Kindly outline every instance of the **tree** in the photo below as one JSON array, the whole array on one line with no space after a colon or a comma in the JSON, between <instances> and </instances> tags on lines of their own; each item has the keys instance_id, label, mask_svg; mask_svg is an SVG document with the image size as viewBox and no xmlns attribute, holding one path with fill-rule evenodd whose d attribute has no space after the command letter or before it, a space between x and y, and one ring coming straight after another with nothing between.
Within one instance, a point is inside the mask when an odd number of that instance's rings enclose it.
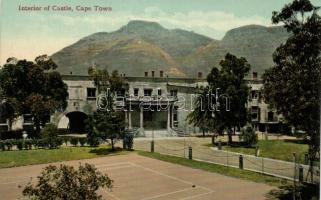
<instances>
[{"instance_id":1,"label":"tree","mask_svg":"<svg viewBox=\"0 0 321 200\"><path fill-rule=\"evenodd\" d=\"M122 134L125 128L125 123L123 113L119 112L103 112L99 111L94 115L95 119L95 127L100 137L104 140L110 139L113 152L115 150L114 145L116 141L116 140L121 138L123 134Z\"/></svg>"},{"instance_id":2,"label":"tree","mask_svg":"<svg viewBox=\"0 0 321 200\"><path fill-rule=\"evenodd\" d=\"M89 139L91 140L95 134L104 140L111 139L112 150L115 150L114 145L117 139L121 138L123 134L122 134L125 128L125 117L123 112L119 111L115 111L114 106L114 99L117 94L117 92L121 90L123 85L123 82L117 71L113 71L111 76L106 69L101 70L93 68L89 68L88 72L92 79L100 94L105 94L101 100L99 105L102 109L99 108L88 121L92 125L88 124L88 128L90 132Z\"/></svg>"},{"instance_id":3,"label":"tree","mask_svg":"<svg viewBox=\"0 0 321 200\"><path fill-rule=\"evenodd\" d=\"M280 12L273 12L272 22L275 24L283 23L290 35L286 42L278 47L274 53L273 58L275 65L270 69L266 70L263 76L264 85L263 92L266 101L277 109L278 113L282 114L287 122L294 127L305 131L309 145L310 169L311 179L313 179L313 161L317 160L317 156L320 150L319 136L320 118L320 99L321 59L320 55L321 49L321 19L318 13L319 8L313 6L309 0L296 0L286 5Z\"/></svg>"},{"instance_id":4,"label":"tree","mask_svg":"<svg viewBox=\"0 0 321 200\"><path fill-rule=\"evenodd\" d=\"M103 174L97 170L94 166L86 163L85 165L80 165L77 171L74 167L65 165L60 165L60 167L50 165L45 168L38 177L38 182L35 186L30 183L24 188L23 193L24 196L27 196L32 199L47 200L63 200L67 199L72 200L95 200L102 199L101 195L99 195L95 192L100 188L107 188L111 189L113 181L108 176Z\"/></svg>"},{"instance_id":5,"label":"tree","mask_svg":"<svg viewBox=\"0 0 321 200\"><path fill-rule=\"evenodd\" d=\"M221 69L214 67L211 72L207 77L208 86L200 90L200 95L197 99L194 107L194 111L188 116L190 123L207 127L212 130L220 131L227 130L230 145L232 142L232 129L236 127L240 128L245 125L248 120L248 114L246 106L249 93L249 88L244 79L250 70L250 66L244 57L240 58L228 53L225 57L225 59L220 62Z\"/></svg>"},{"instance_id":6,"label":"tree","mask_svg":"<svg viewBox=\"0 0 321 200\"><path fill-rule=\"evenodd\" d=\"M248 126L243 128L240 135L239 136L240 140L243 141L246 147L253 147L253 145L257 144L258 140L258 137L254 130L252 126Z\"/></svg>"},{"instance_id":7,"label":"tree","mask_svg":"<svg viewBox=\"0 0 321 200\"><path fill-rule=\"evenodd\" d=\"M62 143L62 138L59 138L58 135L58 129L56 125L49 123L41 130L41 134L40 135L43 140L44 143L51 149L59 147Z\"/></svg>"},{"instance_id":8,"label":"tree","mask_svg":"<svg viewBox=\"0 0 321 200\"><path fill-rule=\"evenodd\" d=\"M85 120L86 126L87 139L87 143L92 147L95 147L99 145L99 136L96 130L95 129L95 119L93 115L89 115L87 119Z\"/></svg>"},{"instance_id":9,"label":"tree","mask_svg":"<svg viewBox=\"0 0 321 200\"><path fill-rule=\"evenodd\" d=\"M36 58L34 62L23 60L17 60L13 62L9 62L0 69L0 89L2 93L4 101L10 105L10 107L14 109L15 116L27 114L31 114L36 132L36 136L39 136L41 126L45 125L50 115L56 111L63 111L67 105L67 96L68 98L67 86L63 81L61 75L56 71L57 65L49 58L45 55Z\"/></svg>"}]
</instances>

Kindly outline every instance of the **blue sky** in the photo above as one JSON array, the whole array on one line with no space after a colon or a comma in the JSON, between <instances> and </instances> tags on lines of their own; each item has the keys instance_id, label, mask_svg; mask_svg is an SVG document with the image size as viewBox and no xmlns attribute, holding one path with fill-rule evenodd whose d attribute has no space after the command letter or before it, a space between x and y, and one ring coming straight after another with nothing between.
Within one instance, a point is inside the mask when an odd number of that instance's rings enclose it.
<instances>
[{"instance_id":1,"label":"blue sky","mask_svg":"<svg viewBox=\"0 0 321 200\"><path fill-rule=\"evenodd\" d=\"M0 21L1 25L0 46L0 64L3 64L7 58L13 56L19 58L23 58L32 59L41 54L46 54L50 55L64 47L73 43L83 37L93 33L102 31L107 32L114 31L127 24L131 20L138 19L158 22L163 26L167 28L179 28L193 31L217 39L221 39L228 30L241 26L250 24L271 25L271 15L272 11L281 9L285 3L289 3L291 0L85 0L64 0L0 0ZM18 10L19 6L38 6L42 7L55 5L58 6L71 6L74 10L73 12L53 11L26 12ZM84 6L91 7L95 6L112 7L112 12L81 12L75 10L76 6ZM319 1L313 0L316 5L320 5Z\"/></svg>"}]
</instances>

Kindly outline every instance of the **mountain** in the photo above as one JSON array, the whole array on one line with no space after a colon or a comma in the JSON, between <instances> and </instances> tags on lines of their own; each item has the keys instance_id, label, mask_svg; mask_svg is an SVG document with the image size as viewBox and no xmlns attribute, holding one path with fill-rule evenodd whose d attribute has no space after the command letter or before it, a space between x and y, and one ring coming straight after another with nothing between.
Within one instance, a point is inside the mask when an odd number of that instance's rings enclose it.
<instances>
[{"instance_id":1,"label":"mountain","mask_svg":"<svg viewBox=\"0 0 321 200\"><path fill-rule=\"evenodd\" d=\"M202 72L206 75L212 67L217 65L227 52L246 57L253 66L253 70L261 72L272 65L272 54L276 47L280 45L287 38L287 33L282 27L268 27L252 25L238 28L228 31L224 38L220 41L189 31L178 29L169 30L154 22L140 21L130 21L128 24L113 32L101 32L93 34L81 39L77 42L59 51L51 56L54 61L59 65L58 70L63 74L86 75L88 67L95 65L99 68L107 68L109 71L117 69L120 73L124 73L128 76L143 76L145 71L156 71L163 70L170 77L196 77L197 72Z\"/></svg>"}]
</instances>

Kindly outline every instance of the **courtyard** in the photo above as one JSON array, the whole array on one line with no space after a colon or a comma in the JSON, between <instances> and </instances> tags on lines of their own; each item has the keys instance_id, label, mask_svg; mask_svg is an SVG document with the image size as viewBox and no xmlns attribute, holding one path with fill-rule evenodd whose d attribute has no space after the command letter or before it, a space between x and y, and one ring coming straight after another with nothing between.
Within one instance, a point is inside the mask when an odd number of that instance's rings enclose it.
<instances>
[{"instance_id":1,"label":"courtyard","mask_svg":"<svg viewBox=\"0 0 321 200\"><path fill-rule=\"evenodd\" d=\"M235 194L238 194L238 199L266 199L266 194L276 187L267 185L225 176L220 174L214 173L157 160L141 156L134 153L130 154L90 159L62 162L65 164L76 166L80 163L88 163L93 164L101 171L108 174L108 176L115 180L113 189L111 191L105 190L100 190L99 193L106 199L124 200L149 199L201 199L205 200L220 199L235 199ZM0 169L0 186L1 199L17 199L22 198L21 190L33 177L33 181L38 176L40 172L47 164L20 167ZM58 166L61 163L53 163Z\"/></svg>"}]
</instances>

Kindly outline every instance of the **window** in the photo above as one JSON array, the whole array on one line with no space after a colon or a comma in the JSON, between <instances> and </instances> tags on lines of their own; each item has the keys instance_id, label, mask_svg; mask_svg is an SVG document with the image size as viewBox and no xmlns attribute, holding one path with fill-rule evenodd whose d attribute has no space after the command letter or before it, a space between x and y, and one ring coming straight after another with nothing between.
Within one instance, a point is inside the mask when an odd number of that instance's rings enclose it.
<instances>
[{"instance_id":1,"label":"window","mask_svg":"<svg viewBox=\"0 0 321 200\"><path fill-rule=\"evenodd\" d=\"M121 90L117 90L117 96L124 97L125 95L125 89L119 89Z\"/></svg>"},{"instance_id":2,"label":"window","mask_svg":"<svg viewBox=\"0 0 321 200\"><path fill-rule=\"evenodd\" d=\"M177 113L174 113L173 116L173 121L177 121L178 119Z\"/></svg>"},{"instance_id":3,"label":"window","mask_svg":"<svg viewBox=\"0 0 321 200\"><path fill-rule=\"evenodd\" d=\"M138 88L134 88L134 96L136 96L137 97L139 93L139 89Z\"/></svg>"},{"instance_id":4,"label":"window","mask_svg":"<svg viewBox=\"0 0 321 200\"><path fill-rule=\"evenodd\" d=\"M256 99L254 100L259 99L259 92L257 91L253 91L251 92L252 94L251 93L252 99Z\"/></svg>"},{"instance_id":5,"label":"window","mask_svg":"<svg viewBox=\"0 0 321 200\"><path fill-rule=\"evenodd\" d=\"M253 74L253 80L256 80L258 76L258 73L257 72L253 72L252 76Z\"/></svg>"},{"instance_id":6,"label":"window","mask_svg":"<svg viewBox=\"0 0 321 200\"><path fill-rule=\"evenodd\" d=\"M177 90L170 90L170 96L178 97L177 96Z\"/></svg>"},{"instance_id":7,"label":"window","mask_svg":"<svg viewBox=\"0 0 321 200\"><path fill-rule=\"evenodd\" d=\"M202 77L202 72L198 72L198 78L201 79Z\"/></svg>"},{"instance_id":8,"label":"window","mask_svg":"<svg viewBox=\"0 0 321 200\"><path fill-rule=\"evenodd\" d=\"M153 70L152 72L152 77L156 76L155 75L155 72Z\"/></svg>"},{"instance_id":9,"label":"window","mask_svg":"<svg viewBox=\"0 0 321 200\"><path fill-rule=\"evenodd\" d=\"M144 96L152 96L152 89L144 89Z\"/></svg>"},{"instance_id":10,"label":"window","mask_svg":"<svg viewBox=\"0 0 321 200\"><path fill-rule=\"evenodd\" d=\"M96 88L87 88L87 98L96 98Z\"/></svg>"},{"instance_id":11,"label":"window","mask_svg":"<svg viewBox=\"0 0 321 200\"><path fill-rule=\"evenodd\" d=\"M269 122L273 122L274 120L274 113L272 112L268 112L268 120Z\"/></svg>"},{"instance_id":12,"label":"window","mask_svg":"<svg viewBox=\"0 0 321 200\"><path fill-rule=\"evenodd\" d=\"M259 108L256 106L252 106L251 111L252 122L253 121L258 121L259 119Z\"/></svg>"},{"instance_id":13,"label":"window","mask_svg":"<svg viewBox=\"0 0 321 200\"><path fill-rule=\"evenodd\" d=\"M159 87L157 91L158 91L158 96L161 96L162 95L162 91Z\"/></svg>"},{"instance_id":14,"label":"window","mask_svg":"<svg viewBox=\"0 0 321 200\"><path fill-rule=\"evenodd\" d=\"M145 77L148 77L148 72L145 72Z\"/></svg>"},{"instance_id":15,"label":"window","mask_svg":"<svg viewBox=\"0 0 321 200\"><path fill-rule=\"evenodd\" d=\"M162 78L164 74L163 71L160 71L160 77Z\"/></svg>"}]
</instances>

